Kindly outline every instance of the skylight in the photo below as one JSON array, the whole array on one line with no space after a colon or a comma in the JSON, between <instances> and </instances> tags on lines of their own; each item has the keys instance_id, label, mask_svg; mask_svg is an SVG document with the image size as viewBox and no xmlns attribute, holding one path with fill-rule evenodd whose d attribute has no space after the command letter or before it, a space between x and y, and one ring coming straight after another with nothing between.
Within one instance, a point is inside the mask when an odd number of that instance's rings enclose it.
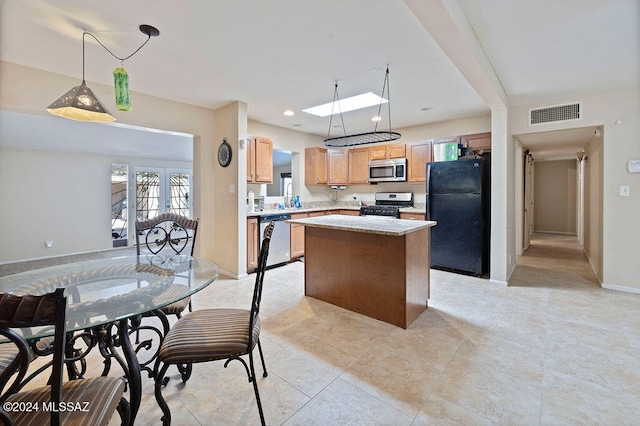
<instances>
[{"instance_id":1,"label":"skylight","mask_svg":"<svg viewBox=\"0 0 640 426\"><path fill-rule=\"evenodd\" d=\"M338 114L368 107L388 102L388 100L380 97L371 92L347 98L317 106L305 109L303 109L303 112L322 117L325 117L334 114Z\"/></svg>"}]
</instances>

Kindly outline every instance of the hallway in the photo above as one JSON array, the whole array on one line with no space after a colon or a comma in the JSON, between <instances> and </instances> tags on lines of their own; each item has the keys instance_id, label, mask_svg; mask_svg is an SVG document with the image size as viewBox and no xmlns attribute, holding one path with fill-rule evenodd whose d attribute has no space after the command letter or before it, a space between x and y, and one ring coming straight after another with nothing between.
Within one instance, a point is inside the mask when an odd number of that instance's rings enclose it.
<instances>
[{"instance_id":1,"label":"hallway","mask_svg":"<svg viewBox=\"0 0 640 426\"><path fill-rule=\"evenodd\" d=\"M518 257L518 265L509 282L509 286L561 288L592 289L601 289L597 279L582 248L579 244L576 236L546 233L534 233L530 245L523 255Z\"/></svg>"}]
</instances>

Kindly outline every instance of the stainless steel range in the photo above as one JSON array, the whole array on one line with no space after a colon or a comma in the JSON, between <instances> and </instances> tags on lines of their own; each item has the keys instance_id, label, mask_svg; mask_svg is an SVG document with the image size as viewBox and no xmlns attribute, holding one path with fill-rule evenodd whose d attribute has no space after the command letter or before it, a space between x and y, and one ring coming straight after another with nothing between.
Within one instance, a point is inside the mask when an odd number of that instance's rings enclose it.
<instances>
[{"instance_id":1,"label":"stainless steel range","mask_svg":"<svg viewBox=\"0 0 640 426\"><path fill-rule=\"evenodd\" d=\"M394 218L400 218L400 208L413 207L414 204L413 193L407 192L392 193L388 192L379 192L375 194L375 205L371 206L362 206L360 210L360 216L382 216Z\"/></svg>"}]
</instances>

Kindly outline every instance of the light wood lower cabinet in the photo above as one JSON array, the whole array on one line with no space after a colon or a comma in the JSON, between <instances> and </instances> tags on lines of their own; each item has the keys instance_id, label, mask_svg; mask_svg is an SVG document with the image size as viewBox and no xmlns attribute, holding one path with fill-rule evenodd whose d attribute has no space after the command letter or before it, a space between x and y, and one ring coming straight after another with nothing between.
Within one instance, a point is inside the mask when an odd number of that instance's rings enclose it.
<instances>
[{"instance_id":1,"label":"light wood lower cabinet","mask_svg":"<svg viewBox=\"0 0 640 426\"><path fill-rule=\"evenodd\" d=\"M425 214L419 213L411 213L401 212L400 215L400 219L419 220L425 220Z\"/></svg>"},{"instance_id":2,"label":"light wood lower cabinet","mask_svg":"<svg viewBox=\"0 0 640 426\"><path fill-rule=\"evenodd\" d=\"M297 224L290 224L290 257L292 260L303 256L305 251L304 226ZM309 217L309 213L301 213L299 214L291 214L291 219L298 219L305 218Z\"/></svg>"},{"instance_id":3,"label":"light wood lower cabinet","mask_svg":"<svg viewBox=\"0 0 640 426\"><path fill-rule=\"evenodd\" d=\"M252 272L256 270L258 265L258 256L259 234L258 218L248 218L247 221L247 272Z\"/></svg>"}]
</instances>

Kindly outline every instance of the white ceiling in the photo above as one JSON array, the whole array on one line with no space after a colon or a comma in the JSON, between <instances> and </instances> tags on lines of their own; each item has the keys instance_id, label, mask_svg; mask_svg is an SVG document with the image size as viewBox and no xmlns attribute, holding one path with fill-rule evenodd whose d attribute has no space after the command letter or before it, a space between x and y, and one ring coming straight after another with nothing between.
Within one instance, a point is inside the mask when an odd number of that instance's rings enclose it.
<instances>
[{"instance_id":1,"label":"white ceiling","mask_svg":"<svg viewBox=\"0 0 640 426\"><path fill-rule=\"evenodd\" d=\"M82 0L0 0L0 59L77 78L82 77L81 46L83 28L93 33L118 56L127 56L147 38L137 28L142 23L158 27L160 35L124 64L129 74L134 109L136 92L214 109L235 100L247 102L249 119L326 136L330 120L303 114L302 109L332 100L334 80L339 80L339 96L343 98L369 91L381 94L384 74L371 73L371 69L390 66L390 100L393 129L486 113L490 111L402 0L329 0L313 2L290 0L185 0L178 2L163 0L89 2ZM513 105L604 89L640 85L640 2L636 0L458 0ZM112 85L112 71L120 64L90 38L86 38L86 81ZM378 107L343 114L348 134L374 130L371 120ZM113 99L102 99L110 111L115 111ZM287 108L296 112L292 118L282 115ZM343 129L331 128L331 136L341 135ZM385 118L378 127L386 130L389 124ZM0 115L3 129L8 122ZM61 95L70 88L60 87Z\"/></svg>"}]
</instances>

